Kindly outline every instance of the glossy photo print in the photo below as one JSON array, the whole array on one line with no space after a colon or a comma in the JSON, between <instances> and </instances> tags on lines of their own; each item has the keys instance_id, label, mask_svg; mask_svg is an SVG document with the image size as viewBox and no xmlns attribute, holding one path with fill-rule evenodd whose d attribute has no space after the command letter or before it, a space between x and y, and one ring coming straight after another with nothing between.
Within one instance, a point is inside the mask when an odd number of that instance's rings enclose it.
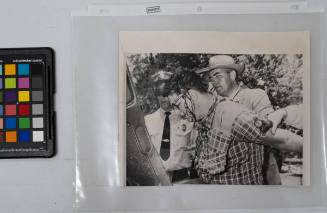
<instances>
[{"instance_id":1,"label":"glossy photo print","mask_svg":"<svg viewBox=\"0 0 327 213\"><path fill-rule=\"evenodd\" d=\"M245 185L270 185L301 186L310 184L309 175L310 120L309 109L310 104L309 89L309 34L305 32L277 33L233 33L211 32L120 32L120 133L122 178L127 186L158 186L188 184ZM165 39L160 44L155 38Z\"/></svg>"}]
</instances>

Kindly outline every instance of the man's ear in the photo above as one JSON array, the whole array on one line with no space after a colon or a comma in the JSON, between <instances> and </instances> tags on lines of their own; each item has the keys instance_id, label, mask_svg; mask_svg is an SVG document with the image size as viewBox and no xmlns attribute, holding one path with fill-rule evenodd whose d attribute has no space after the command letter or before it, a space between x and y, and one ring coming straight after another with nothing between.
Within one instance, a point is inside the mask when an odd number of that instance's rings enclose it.
<instances>
[{"instance_id":1,"label":"man's ear","mask_svg":"<svg viewBox=\"0 0 327 213\"><path fill-rule=\"evenodd\" d=\"M236 81L237 75L235 70L234 70L230 72L230 77L232 81Z\"/></svg>"}]
</instances>

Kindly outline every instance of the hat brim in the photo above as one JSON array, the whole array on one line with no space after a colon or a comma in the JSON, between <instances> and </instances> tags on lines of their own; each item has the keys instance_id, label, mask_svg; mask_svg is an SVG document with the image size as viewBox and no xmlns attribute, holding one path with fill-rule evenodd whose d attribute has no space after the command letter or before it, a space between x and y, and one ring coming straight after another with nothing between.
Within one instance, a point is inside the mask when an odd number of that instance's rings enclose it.
<instances>
[{"instance_id":1,"label":"hat brim","mask_svg":"<svg viewBox=\"0 0 327 213\"><path fill-rule=\"evenodd\" d=\"M173 73L169 72L161 71L157 73L156 73L151 76L152 82L163 81L170 80L173 75Z\"/></svg>"},{"instance_id":2,"label":"hat brim","mask_svg":"<svg viewBox=\"0 0 327 213\"><path fill-rule=\"evenodd\" d=\"M219 68L226 69L232 69L236 71L239 75L242 74L245 68L246 67L242 64L230 64L228 65L220 65L212 66L205 68L195 71L198 74L202 74L206 72L213 71L211 70Z\"/></svg>"}]
</instances>

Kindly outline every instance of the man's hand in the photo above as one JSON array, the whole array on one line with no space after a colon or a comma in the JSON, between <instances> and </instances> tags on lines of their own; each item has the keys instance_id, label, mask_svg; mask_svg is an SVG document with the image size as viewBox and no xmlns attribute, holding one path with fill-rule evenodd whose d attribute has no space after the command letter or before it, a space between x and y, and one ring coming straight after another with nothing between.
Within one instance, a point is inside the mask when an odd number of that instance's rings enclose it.
<instances>
[{"instance_id":1,"label":"man's hand","mask_svg":"<svg viewBox=\"0 0 327 213\"><path fill-rule=\"evenodd\" d=\"M271 133L274 135L275 135L277 127L287 115L287 111L283 108L281 109L280 109L268 115L268 119L272 121L273 123L273 125L271 129Z\"/></svg>"}]
</instances>

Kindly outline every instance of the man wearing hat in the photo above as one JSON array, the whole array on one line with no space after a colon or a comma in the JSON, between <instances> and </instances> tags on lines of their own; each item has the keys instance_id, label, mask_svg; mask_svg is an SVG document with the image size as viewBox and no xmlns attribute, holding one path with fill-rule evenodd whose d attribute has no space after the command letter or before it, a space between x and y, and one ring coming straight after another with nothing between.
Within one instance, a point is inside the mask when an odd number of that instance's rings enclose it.
<instances>
[{"instance_id":1,"label":"man wearing hat","mask_svg":"<svg viewBox=\"0 0 327 213\"><path fill-rule=\"evenodd\" d=\"M182 182L196 177L196 173L192 165L192 155L195 147L191 142L191 132L193 127L193 123L181 118L181 114L178 110L173 108L170 101L170 96L172 88L170 82L173 76L173 73L160 70L150 77L152 78L153 89L158 99L160 107L157 111L144 117L146 126L152 142L162 160L164 166L173 183Z\"/></svg>"},{"instance_id":2,"label":"man wearing hat","mask_svg":"<svg viewBox=\"0 0 327 213\"><path fill-rule=\"evenodd\" d=\"M261 115L266 116L274 111L269 99L264 90L258 89L251 89L240 85L239 79L245 68L243 64L236 64L233 58L227 55L217 55L210 58L208 67L197 71L198 74L203 74L208 75L210 83L211 83L218 95L229 99L234 102L244 105L251 110ZM263 175L267 184L281 184L279 172L276 160L272 152L266 152L265 161L268 161L268 168L263 168ZM264 155L264 149L263 145L251 144L248 148L247 153L242 153L242 149L239 155L249 154L251 155L250 159L255 162L249 162L250 164L257 165L261 165L265 164L262 160Z\"/></svg>"}]
</instances>

